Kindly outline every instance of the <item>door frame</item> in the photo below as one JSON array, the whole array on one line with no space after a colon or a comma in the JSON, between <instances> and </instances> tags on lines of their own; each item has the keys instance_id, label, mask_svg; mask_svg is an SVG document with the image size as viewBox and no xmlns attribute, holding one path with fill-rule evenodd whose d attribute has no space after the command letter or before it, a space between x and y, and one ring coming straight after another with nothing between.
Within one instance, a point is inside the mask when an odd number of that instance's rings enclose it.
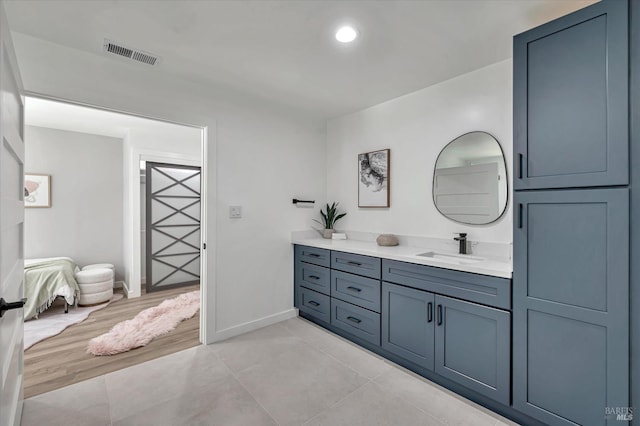
<instances>
[{"instance_id":1,"label":"door frame","mask_svg":"<svg viewBox=\"0 0 640 426\"><path fill-rule=\"evenodd\" d=\"M214 342L215 324L215 303L209 303L208 296L216 294L216 275L207 273L210 266L215 271L216 261L216 244L206 245L209 228L212 233L212 240L215 241L215 226L208 227L209 220L216 224L216 208L208 209L209 197L217 198L216 175L215 171L216 163L210 164L208 157L210 152L215 155L217 142L217 121L204 125L191 124L155 116L151 116L113 108L81 102L31 91L23 90L22 96L43 99L146 119L199 129L201 134L201 150L200 159L195 160L199 164L194 164L195 157L177 153L169 153L146 149L131 150L139 156L148 156L150 160L160 158L159 152L165 161L169 159L177 164L181 161L188 165L197 165L201 167L201 244L208 249L201 249L201 257L200 274L201 278L200 293L200 316L199 339L201 344L209 344ZM134 172L138 179L128 179L128 184L132 185L134 190L130 192L132 210L137 210L137 214L133 215L130 230L126 233L133 236L132 252L133 258L131 276L138 278L138 292L141 284L140 235L140 229L139 158ZM128 172L124 171L125 178L131 175L134 162L130 162ZM215 167L211 175L214 182L208 183L209 167ZM133 268L137 261L137 271ZM132 202L137 198L137 203Z\"/></svg>"}]
</instances>

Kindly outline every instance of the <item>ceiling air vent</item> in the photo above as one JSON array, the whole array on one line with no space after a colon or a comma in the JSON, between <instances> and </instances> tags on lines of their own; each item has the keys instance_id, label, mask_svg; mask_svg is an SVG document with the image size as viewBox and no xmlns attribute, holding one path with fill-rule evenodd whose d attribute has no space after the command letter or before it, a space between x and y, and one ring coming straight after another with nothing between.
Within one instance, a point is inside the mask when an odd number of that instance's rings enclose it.
<instances>
[{"instance_id":1,"label":"ceiling air vent","mask_svg":"<svg viewBox=\"0 0 640 426\"><path fill-rule=\"evenodd\" d=\"M104 51L139 62L147 64L152 66L157 64L161 59L157 56L141 50L127 47L107 39L105 39L103 47Z\"/></svg>"}]
</instances>

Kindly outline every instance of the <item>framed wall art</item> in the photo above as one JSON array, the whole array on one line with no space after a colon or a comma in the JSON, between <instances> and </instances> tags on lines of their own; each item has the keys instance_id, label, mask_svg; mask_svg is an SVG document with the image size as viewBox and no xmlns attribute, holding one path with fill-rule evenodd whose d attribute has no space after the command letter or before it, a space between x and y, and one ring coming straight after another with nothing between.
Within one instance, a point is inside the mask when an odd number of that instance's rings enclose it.
<instances>
[{"instance_id":1,"label":"framed wall art","mask_svg":"<svg viewBox=\"0 0 640 426\"><path fill-rule=\"evenodd\" d=\"M35 174L25 174L24 181L24 199L25 207L32 208L46 208L51 207L51 175Z\"/></svg>"},{"instance_id":2,"label":"framed wall art","mask_svg":"<svg viewBox=\"0 0 640 426\"><path fill-rule=\"evenodd\" d=\"M358 155L358 207L367 208L388 208L390 205L390 188L389 184L390 170L390 149L384 149Z\"/></svg>"}]
</instances>

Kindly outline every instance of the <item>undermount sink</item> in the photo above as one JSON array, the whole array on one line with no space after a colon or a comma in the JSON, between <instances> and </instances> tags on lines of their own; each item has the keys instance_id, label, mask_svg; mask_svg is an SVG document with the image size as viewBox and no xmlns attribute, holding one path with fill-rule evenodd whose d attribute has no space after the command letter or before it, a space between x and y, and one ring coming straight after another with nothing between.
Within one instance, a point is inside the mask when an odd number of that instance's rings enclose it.
<instances>
[{"instance_id":1,"label":"undermount sink","mask_svg":"<svg viewBox=\"0 0 640 426\"><path fill-rule=\"evenodd\" d=\"M457 254L445 253L433 251L417 254L417 256L433 259L433 260L447 263L456 264L470 264L480 262L486 259L474 256Z\"/></svg>"}]
</instances>

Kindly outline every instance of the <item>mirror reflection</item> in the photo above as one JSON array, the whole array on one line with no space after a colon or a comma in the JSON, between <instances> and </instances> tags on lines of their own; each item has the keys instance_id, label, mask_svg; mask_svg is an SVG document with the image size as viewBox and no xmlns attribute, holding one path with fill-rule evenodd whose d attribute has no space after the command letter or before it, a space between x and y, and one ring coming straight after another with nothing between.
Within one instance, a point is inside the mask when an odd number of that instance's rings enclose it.
<instances>
[{"instance_id":1,"label":"mirror reflection","mask_svg":"<svg viewBox=\"0 0 640 426\"><path fill-rule=\"evenodd\" d=\"M433 181L433 197L436 208L445 216L457 222L469 224L486 224L496 221L505 212L508 196L506 166L504 155L500 145L496 139L488 133L476 131L462 135L451 142L441 151L436 162Z\"/></svg>"}]
</instances>

